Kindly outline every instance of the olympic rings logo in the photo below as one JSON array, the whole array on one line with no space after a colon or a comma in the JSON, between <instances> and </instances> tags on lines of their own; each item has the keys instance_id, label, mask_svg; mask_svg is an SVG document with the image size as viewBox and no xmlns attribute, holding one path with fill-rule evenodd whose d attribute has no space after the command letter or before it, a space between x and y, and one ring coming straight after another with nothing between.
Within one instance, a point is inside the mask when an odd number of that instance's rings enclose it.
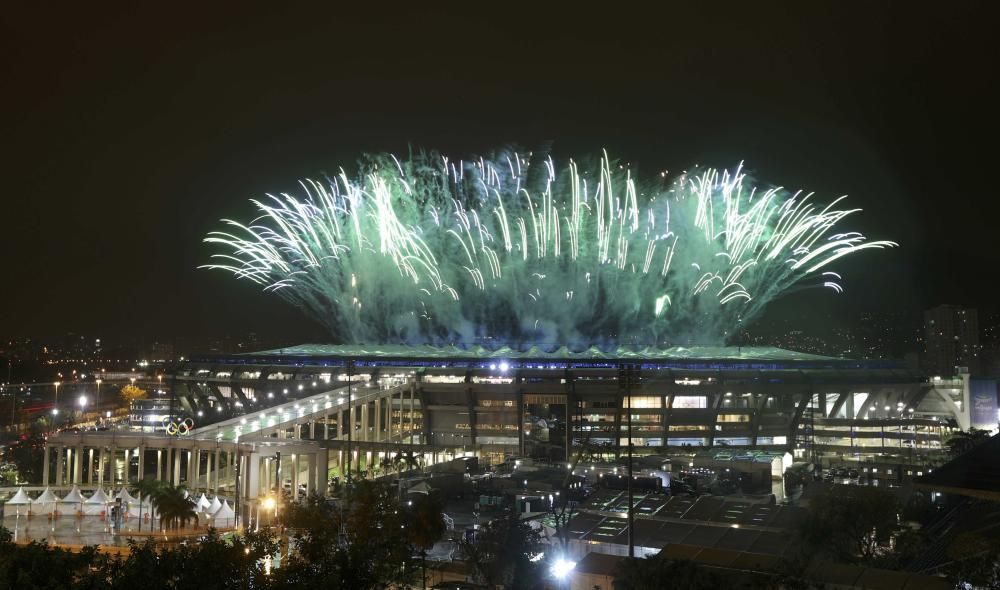
<instances>
[{"instance_id":1,"label":"olympic rings logo","mask_svg":"<svg viewBox=\"0 0 1000 590\"><path fill-rule=\"evenodd\" d=\"M189 434L193 430L194 422L191 418L186 418L178 422L171 421L169 417L166 417L161 420L167 434L171 436L181 436Z\"/></svg>"}]
</instances>

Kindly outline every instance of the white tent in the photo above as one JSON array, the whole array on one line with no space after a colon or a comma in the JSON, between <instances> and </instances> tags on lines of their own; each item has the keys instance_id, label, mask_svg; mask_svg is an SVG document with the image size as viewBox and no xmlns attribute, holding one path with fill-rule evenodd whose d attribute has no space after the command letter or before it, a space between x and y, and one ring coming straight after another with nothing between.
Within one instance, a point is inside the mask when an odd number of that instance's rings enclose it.
<instances>
[{"instance_id":1,"label":"white tent","mask_svg":"<svg viewBox=\"0 0 1000 590\"><path fill-rule=\"evenodd\" d=\"M211 502L207 498L205 494L203 493L196 503L196 510L203 512L211 506Z\"/></svg>"},{"instance_id":2,"label":"white tent","mask_svg":"<svg viewBox=\"0 0 1000 590\"><path fill-rule=\"evenodd\" d=\"M204 512L208 514L215 514L219 510L220 510L223 505L219 502L218 496L214 497L209 506Z\"/></svg>"},{"instance_id":3,"label":"white tent","mask_svg":"<svg viewBox=\"0 0 1000 590\"><path fill-rule=\"evenodd\" d=\"M234 526L235 522L235 513L226 500L222 505L212 516L214 526L218 528L224 528Z\"/></svg>"},{"instance_id":4,"label":"white tent","mask_svg":"<svg viewBox=\"0 0 1000 590\"><path fill-rule=\"evenodd\" d=\"M91 497L85 500L84 505L84 514L97 515L107 511L107 505L112 502L102 489L99 489L93 493Z\"/></svg>"},{"instance_id":5,"label":"white tent","mask_svg":"<svg viewBox=\"0 0 1000 590\"><path fill-rule=\"evenodd\" d=\"M37 514L49 514L55 511L58 500L58 498L46 487L42 494L32 502L31 509L32 513Z\"/></svg>"},{"instance_id":6,"label":"white tent","mask_svg":"<svg viewBox=\"0 0 1000 590\"><path fill-rule=\"evenodd\" d=\"M123 505L127 503L131 505L137 505L137 500L131 496L125 487L122 487L120 491L113 497L116 499L121 499Z\"/></svg>"},{"instance_id":7,"label":"white tent","mask_svg":"<svg viewBox=\"0 0 1000 590\"><path fill-rule=\"evenodd\" d=\"M82 510L82 505L85 499L80 492L78 486L74 485L70 492L63 498L59 502L60 505L67 505L66 511ZM64 512L61 506L59 511Z\"/></svg>"},{"instance_id":8,"label":"white tent","mask_svg":"<svg viewBox=\"0 0 1000 590\"><path fill-rule=\"evenodd\" d=\"M5 510L5 516L20 516L22 513L22 508L23 506L25 515L30 509L32 502L29 496L24 491L22 486L14 496L6 501L5 505L15 506L15 514L6 514Z\"/></svg>"},{"instance_id":9,"label":"white tent","mask_svg":"<svg viewBox=\"0 0 1000 590\"><path fill-rule=\"evenodd\" d=\"M65 497L60 500L60 503L75 504L79 504L84 503L85 499L82 495L77 485L74 485L69 493Z\"/></svg>"}]
</instances>

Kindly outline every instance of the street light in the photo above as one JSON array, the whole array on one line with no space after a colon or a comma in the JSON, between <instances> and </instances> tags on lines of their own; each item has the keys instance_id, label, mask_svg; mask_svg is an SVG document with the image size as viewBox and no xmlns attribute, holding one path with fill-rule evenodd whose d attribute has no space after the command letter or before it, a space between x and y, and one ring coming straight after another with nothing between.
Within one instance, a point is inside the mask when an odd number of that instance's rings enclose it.
<instances>
[{"instance_id":1,"label":"street light","mask_svg":"<svg viewBox=\"0 0 1000 590\"><path fill-rule=\"evenodd\" d=\"M53 383L54 387L54 400L52 413L53 417L58 415L58 390L61 383L60 381L56 381Z\"/></svg>"},{"instance_id":2,"label":"street light","mask_svg":"<svg viewBox=\"0 0 1000 590\"><path fill-rule=\"evenodd\" d=\"M551 571L554 577L561 582L567 579L570 574L575 567L576 562L570 561L563 558L559 558L552 564Z\"/></svg>"}]
</instances>

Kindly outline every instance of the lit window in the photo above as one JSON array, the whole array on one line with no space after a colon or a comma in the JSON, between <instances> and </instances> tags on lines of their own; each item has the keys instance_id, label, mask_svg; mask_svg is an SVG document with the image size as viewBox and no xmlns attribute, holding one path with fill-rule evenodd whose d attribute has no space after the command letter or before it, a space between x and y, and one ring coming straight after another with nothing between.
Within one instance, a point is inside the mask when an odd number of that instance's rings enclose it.
<instances>
[{"instance_id":1,"label":"lit window","mask_svg":"<svg viewBox=\"0 0 1000 590\"><path fill-rule=\"evenodd\" d=\"M703 409L707 407L705 396L674 396L672 407L676 409Z\"/></svg>"}]
</instances>

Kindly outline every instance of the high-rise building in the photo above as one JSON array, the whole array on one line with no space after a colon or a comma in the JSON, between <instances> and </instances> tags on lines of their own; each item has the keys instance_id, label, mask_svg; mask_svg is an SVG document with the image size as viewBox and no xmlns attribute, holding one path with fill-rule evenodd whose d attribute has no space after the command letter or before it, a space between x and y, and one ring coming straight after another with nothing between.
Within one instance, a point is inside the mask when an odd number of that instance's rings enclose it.
<instances>
[{"instance_id":1,"label":"high-rise building","mask_svg":"<svg viewBox=\"0 0 1000 590\"><path fill-rule=\"evenodd\" d=\"M978 317L977 310L964 308L957 305L941 305L924 312L925 344L924 369L934 375L948 376L957 375L957 367L965 367L973 374L978 374L980 369L980 350Z\"/></svg>"}]
</instances>

